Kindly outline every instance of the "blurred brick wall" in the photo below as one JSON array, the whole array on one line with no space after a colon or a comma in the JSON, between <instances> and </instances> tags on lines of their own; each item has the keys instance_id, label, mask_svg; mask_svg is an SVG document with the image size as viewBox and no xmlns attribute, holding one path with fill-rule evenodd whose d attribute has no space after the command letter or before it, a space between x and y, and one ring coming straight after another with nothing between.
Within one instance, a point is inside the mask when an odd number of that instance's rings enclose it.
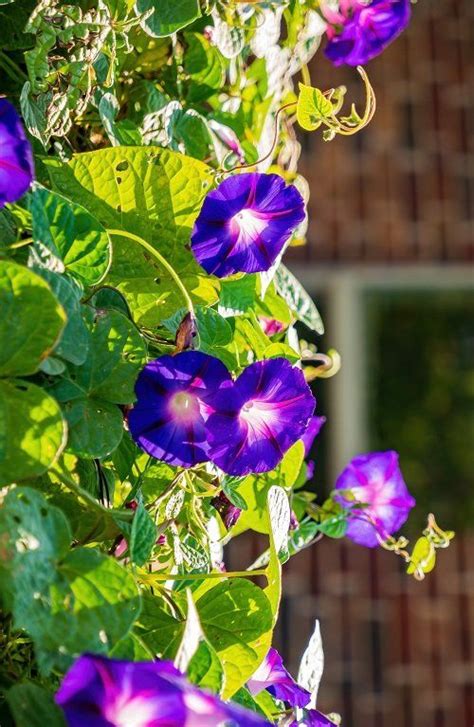
<instances>
[{"instance_id":1,"label":"blurred brick wall","mask_svg":"<svg viewBox=\"0 0 474 727\"><path fill-rule=\"evenodd\" d=\"M391 553L359 547L347 541L325 539L291 559L283 568L284 595L274 642L291 672L296 676L300 659L313 629L316 617L320 620L325 656L325 668L317 704L325 712L337 711L341 713L343 727L472 727L474 722L474 568L469 561L474 552L474 536L458 536L448 550L439 552L436 568L421 584L405 573L400 559ZM265 537L245 534L231 544L228 565L232 569L248 566L267 545Z\"/></svg>"},{"instance_id":2,"label":"blurred brick wall","mask_svg":"<svg viewBox=\"0 0 474 727\"><path fill-rule=\"evenodd\" d=\"M472 136L472 97L474 85L474 0L418 0L409 30L367 68L377 96L378 108L373 123L360 134L324 144L319 133L301 135L303 150L300 168L311 188L309 244L289 251L288 258L320 264L471 262L474 256L472 223L474 155ZM400 560L392 554L360 548L347 541L324 540L292 559L284 568L284 595L275 640L294 675L316 618L320 618L326 658L318 706L325 711L341 711L344 727L474 727L474 570L469 561L474 556L474 536L458 536L448 550L440 552L437 567L421 584L405 574ZM310 68L313 83L324 88L342 84L348 85L348 99L358 98L362 104L361 82L354 69L333 69L319 52ZM247 567L267 545L266 539L247 534L229 546L229 568Z\"/></svg>"},{"instance_id":3,"label":"blurred brick wall","mask_svg":"<svg viewBox=\"0 0 474 727\"><path fill-rule=\"evenodd\" d=\"M353 137L338 137L330 143L324 143L319 132L302 135L303 153L299 169L309 182L311 191L309 245L290 253L294 260L310 260L315 262L472 261L474 251L472 226L474 154L473 144L472 103L474 84L474 0L420 0L413 8L413 17L409 29L378 58L368 64L367 69L376 93L378 105L375 117L369 127ZM362 84L356 70L342 67L335 70L319 51L310 68L313 83L324 88L344 84L348 87L347 100L355 98L363 105Z\"/></svg>"}]
</instances>

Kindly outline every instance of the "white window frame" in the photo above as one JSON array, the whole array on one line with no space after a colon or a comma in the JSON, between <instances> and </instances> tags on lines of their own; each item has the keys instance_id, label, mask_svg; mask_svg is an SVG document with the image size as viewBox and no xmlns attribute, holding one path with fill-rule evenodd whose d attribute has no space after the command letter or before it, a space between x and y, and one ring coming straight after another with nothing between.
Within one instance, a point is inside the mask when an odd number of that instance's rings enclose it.
<instances>
[{"instance_id":1,"label":"white window frame","mask_svg":"<svg viewBox=\"0 0 474 727\"><path fill-rule=\"evenodd\" d=\"M367 382L366 322L364 312L364 294L377 290L394 291L410 290L443 291L474 290L474 267L469 265L447 264L443 265L425 264L410 265L330 266L316 263L300 264L291 264L291 270L318 304L318 296L324 295L325 301L325 322L326 333L321 340L321 350L335 348L342 356L342 368L335 378L328 381L328 397L329 405L326 440L329 447L329 475L333 483L345 465L352 457L369 449Z\"/></svg>"}]
</instances>

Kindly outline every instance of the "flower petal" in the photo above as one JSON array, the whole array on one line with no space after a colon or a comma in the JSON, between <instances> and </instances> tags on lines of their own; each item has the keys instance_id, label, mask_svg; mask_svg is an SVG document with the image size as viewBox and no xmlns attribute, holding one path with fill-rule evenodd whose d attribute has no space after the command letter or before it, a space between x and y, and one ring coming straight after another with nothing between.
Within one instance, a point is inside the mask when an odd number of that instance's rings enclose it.
<instances>
[{"instance_id":1,"label":"flower petal","mask_svg":"<svg viewBox=\"0 0 474 727\"><path fill-rule=\"evenodd\" d=\"M163 356L147 364L139 375L136 385L137 402L127 418L132 436L139 446L155 458L165 461L172 465L190 466L207 460L208 445L205 424L209 414L213 412L212 399L222 387L231 386L232 380L226 367L219 359L197 351L185 351L174 356Z\"/></svg>"},{"instance_id":2,"label":"flower petal","mask_svg":"<svg viewBox=\"0 0 474 727\"><path fill-rule=\"evenodd\" d=\"M305 449L305 457L307 457L310 451L315 439L319 433L326 421L326 417L322 416L312 416L305 432L301 438L303 442Z\"/></svg>"},{"instance_id":3,"label":"flower petal","mask_svg":"<svg viewBox=\"0 0 474 727\"><path fill-rule=\"evenodd\" d=\"M276 649L271 648L260 666L247 683L247 687L252 695L256 695L265 689L271 693L275 698L288 703L294 707L302 707L308 704L311 695L307 690L299 686L283 665L283 661Z\"/></svg>"},{"instance_id":4,"label":"flower petal","mask_svg":"<svg viewBox=\"0 0 474 727\"><path fill-rule=\"evenodd\" d=\"M195 224L191 239L191 248L197 260L206 271L219 277L227 277L238 272L256 272L268 270L273 264L293 232L305 217L305 208L302 196L293 184L288 186L280 176L273 174L247 173L229 177L208 194Z\"/></svg>"},{"instance_id":5,"label":"flower petal","mask_svg":"<svg viewBox=\"0 0 474 727\"><path fill-rule=\"evenodd\" d=\"M346 535L356 543L369 547L376 547L379 543L377 532L383 538L398 531L408 518L409 512L416 502L408 490L399 467L399 456L394 450L361 455L353 459L340 475L335 486L335 490L351 490L352 496L362 503L367 503L367 507L352 510ZM343 505L354 505L353 500L346 498L343 494L335 498Z\"/></svg>"},{"instance_id":6,"label":"flower petal","mask_svg":"<svg viewBox=\"0 0 474 727\"><path fill-rule=\"evenodd\" d=\"M34 178L34 169L32 149L30 143L27 138L20 118L13 105L4 98L0 98L0 208L19 199L29 188Z\"/></svg>"},{"instance_id":7,"label":"flower petal","mask_svg":"<svg viewBox=\"0 0 474 727\"><path fill-rule=\"evenodd\" d=\"M109 659L105 657L85 654L77 659L65 676L55 698L57 703L64 711L69 727L153 727L217 727L227 720L243 727L264 727L269 724L257 715L237 705L222 702L218 697L203 691L188 682L182 674L169 662L132 662Z\"/></svg>"},{"instance_id":8,"label":"flower petal","mask_svg":"<svg viewBox=\"0 0 474 727\"><path fill-rule=\"evenodd\" d=\"M325 50L326 56L337 66L344 64L354 66L363 65L381 53L407 26L411 15L410 0L373 0L367 5L360 3L355 4L353 13L346 13L341 22L342 30L331 28L328 34L330 38Z\"/></svg>"},{"instance_id":9,"label":"flower petal","mask_svg":"<svg viewBox=\"0 0 474 727\"><path fill-rule=\"evenodd\" d=\"M315 400L301 370L292 366L286 359L277 358L257 362L247 367L237 380L233 388L217 395L214 402L216 411L209 419L206 425L209 438L209 458L226 473L234 475L243 475L268 471L276 467L288 449L304 434L315 405Z\"/></svg>"}]
</instances>

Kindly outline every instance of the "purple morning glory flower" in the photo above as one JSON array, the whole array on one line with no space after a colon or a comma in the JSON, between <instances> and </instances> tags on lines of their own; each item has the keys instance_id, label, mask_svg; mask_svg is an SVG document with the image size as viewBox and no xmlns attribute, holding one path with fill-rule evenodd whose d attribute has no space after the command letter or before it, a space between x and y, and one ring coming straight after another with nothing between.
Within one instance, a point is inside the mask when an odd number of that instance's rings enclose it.
<instances>
[{"instance_id":1,"label":"purple morning glory flower","mask_svg":"<svg viewBox=\"0 0 474 727\"><path fill-rule=\"evenodd\" d=\"M277 699L284 701L295 707L303 707L309 702L311 695L307 690L299 686L284 667L282 658L274 648L271 648L260 666L247 683L247 687L252 695L256 695L265 689Z\"/></svg>"},{"instance_id":2,"label":"purple morning glory flower","mask_svg":"<svg viewBox=\"0 0 474 727\"><path fill-rule=\"evenodd\" d=\"M373 0L367 3L362 0L340 0L339 7L339 12L331 10L326 4L321 7L329 24L326 31L329 38L325 51L326 56L337 66L344 64L352 66L363 65L381 53L407 26L410 18L410 0Z\"/></svg>"},{"instance_id":3,"label":"purple morning glory flower","mask_svg":"<svg viewBox=\"0 0 474 727\"><path fill-rule=\"evenodd\" d=\"M20 118L13 105L4 98L0 98L0 208L21 198L31 185L34 178L34 169L32 149L30 143L27 138Z\"/></svg>"},{"instance_id":4,"label":"purple morning glory flower","mask_svg":"<svg viewBox=\"0 0 474 727\"><path fill-rule=\"evenodd\" d=\"M233 475L242 475L265 472L274 469L287 451L304 433L315 406L315 400L301 370L292 366L285 358L276 358L256 362L247 367L237 379L232 389L219 392L214 399L215 411L206 423L209 433L209 458L226 473Z\"/></svg>"},{"instance_id":5,"label":"purple morning glory flower","mask_svg":"<svg viewBox=\"0 0 474 727\"><path fill-rule=\"evenodd\" d=\"M139 375L135 389L138 400L128 415L129 428L132 436L139 446L149 454L172 465L189 467L197 463L207 461L208 448L205 422L213 410L213 400L219 390L232 384L231 376L223 363L218 359L198 351L185 351L173 356L165 355L147 364Z\"/></svg>"},{"instance_id":6,"label":"purple morning glory flower","mask_svg":"<svg viewBox=\"0 0 474 727\"><path fill-rule=\"evenodd\" d=\"M239 272L251 273L269 270L297 226L305 219L305 208L303 198L294 185L286 185L282 178L276 174L246 173L228 177L207 195L194 227L191 239L191 248L197 260L207 273L223 278Z\"/></svg>"},{"instance_id":7,"label":"purple morning glory flower","mask_svg":"<svg viewBox=\"0 0 474 727\"><path fill-rule=\"evenodd\" d=\"M224 524L227 529L228 530L236 523L241 514L241 509L232 504L223 491L219 495L212 499L211 503L218 512L221 517Z\"/></svg>"},{"instance_id":8,"label":"purple morning glory flower","mask_svg":"<svg viewBox=\"0 0 474 727\"><path fill-rule=\"evenodd\" d=\"M361 455L353 459L340 475L336 483L336 490L349 490L356 500L368 506L360 509L352 509L346 534L352 541L371 548L379 545L378 533L381 538L385 538L399 530L408 518L409 511L415 504L415 500L409 493L399 467L399 456L394 450ZM353 506L355 502L342 494L335 498L343 505Z\"/></svg>"},{"instance_id":9,"label":"purple morning glory flower","mask_svg":"<svg viewBox=\"0 0 474 727\"><path fill-rule=\"evenodd\" d=\"M263 727L269 724L255 714L236 705L222 702L219 698L190 684L171 662L127 662L86 654L77 659L65 676L55 698L58 705L63 709L69 727L216 727L222 724L229 724L244 727Z\"/></svg>"},{"instance_id":10,"label":"purple morning glory flower","mask_svg":"<svg viewBox=\"0 0 474 727\"><path fill-rule=\"evenodd\" d=\"M306 430L301 438L304 445L305 451L305 457L307 457L310 451L314 441L316 437L319 433L322 427L326 421L326 417L322 416L312 416Z\"/></svg>"}]
</instances>

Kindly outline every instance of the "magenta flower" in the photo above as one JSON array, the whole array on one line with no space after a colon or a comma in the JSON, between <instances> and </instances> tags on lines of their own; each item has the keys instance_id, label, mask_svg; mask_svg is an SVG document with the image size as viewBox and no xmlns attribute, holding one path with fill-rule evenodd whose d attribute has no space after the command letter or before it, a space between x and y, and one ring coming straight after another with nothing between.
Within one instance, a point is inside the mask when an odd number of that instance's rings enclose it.
<instances>
[{"instance_id":1,"label":"magenta flower","mask_svg":"<svg viewBox=\"0 0 474 727\"><path fill-rule=\"evenodd\" d=\"M34 178L34 169L32 149L30 143L27 138L20 118L13 105L4 98L0 98L0 208L21 198L31 185Z\"/></svg>"},{"instance_id":2,"label":"magenta flower","mask_svg":"<svg viewBox=\"0 0 474 727\"><path fill-rule=\"evenodd\" d=\"M287 325L275 319L274 319L261 315L258 318L259 324L265 335L270 336L278 334L284 331Z\"/></svg>"},{"instance_id":3,"label":"magenta flower","mask_svg":"<svg viewBox=\"0 0 474 727\"><path fill-rule=\"evenodd\" d=\"M269 270L296 228L305 218L305 208L303 198L294 185L287 186L282 178L274 174L246 173L229 177L207 195L194 227L191 239L191 246L194 256L207 273L223 278L239 272L250 273Z\"/></svg>"},{"instance_id":4,"label":"magenta flower","mask_svg":"<svg viewBox=\"0 0 474 727\"><path fill-rule=\"evenodd\" d=\"M399 530L406 521L410 510L415 504L415 500L409 493L399 467L399 455L393 451L363 454L353 459L340 475L336 483L336 490L350 491L352 497L346 497L343 492L335 498L342 504L351 508L346 536L355 542L368 547L375 547L380 543L377 534L383 539ZM354 508L354 499L368 507Z\"/></svg>"},{"instance_id":5,"label":"magenta flower","mask_svg":"<svg viewBox=\"0 0 474 727\"><path fill-rule=\"evenodd\" d=\"M217 697L190 684L171 662L131 662L115 660L93 655L83 655L77 659L65 676L55 698L58 705L63 709L69 727L216 727L223 723L248 727L263 727L269 724L254 713L233 704L224 703Z\"/></svg>"},{"instance_id":6,"label":"magenta flower","mask_svg":"<svg viewBox=\"0 0 474 727\"><path fill-rule=\"evenodd\" d=\"M282 658L274 648L271 648L260 666L247 683L247 687L252 695L256 695L265 689L277 699L284 701L295 707L303 707L309 702L311 695L307 690L299 686L284 667Z\"/></svg>"},{"instance_id":7,"label":"magenta flower","mask_svg":"<svg viewBox=\"0 0 474 727\"><path fill-rule=\"evenodd\" d=\"M241 514L241 509L232 504L225 494L224 492L220 492L218 496L214 497L211 501L211 503L218 512L227 530L229 530L237 521Z\"/></svg>"},{"instance_id":8,"label":"magenta flower","mask_svg":"<svg viewBox=\"0 0 474 727\"><path fill-rule=\"evenodd\" d=\"M410 0L372 0L368 3L361 0L340 0L339 11L334 11L326 4L322 4L322 10L329 24L326 31L329 39L325 52L326 56L337 66L344 64L352 66L363 65L378 55L407 27L410 17Z\"/></svg>"},{"instance_id":9,"label":"magenta flower","mask_svg":"<svg viewBox=\"0 0 474 727\"><path fill-rule=\"evenodd\" d=\"M172 465L188 467L208 459L208 439L205 423L210 414L214 411L213 400L219 390L232 384L229 372L219 359L197 351L185 351L173 356L165 355L147 364L139 375L135 389L138 400L128 416L129 428L132 436L139 446L149 454Z\"/></svg>"},{"instance_id":10,"label":"magenta flower","mask_svg":"<svg viewBox=\"0 0 474 727\"><path fill-rule=\"evenodd\" d=\"M238 378L232 388L218 393L214 400L215 413L211 415L207 423L209 435L209 458L226 473L236 475L265 472L274 469L287 451L304 433L315 406L315 400L301 370L292 366L285 358L276 358L252 363Z\"/></svg>"}]
</instances>

